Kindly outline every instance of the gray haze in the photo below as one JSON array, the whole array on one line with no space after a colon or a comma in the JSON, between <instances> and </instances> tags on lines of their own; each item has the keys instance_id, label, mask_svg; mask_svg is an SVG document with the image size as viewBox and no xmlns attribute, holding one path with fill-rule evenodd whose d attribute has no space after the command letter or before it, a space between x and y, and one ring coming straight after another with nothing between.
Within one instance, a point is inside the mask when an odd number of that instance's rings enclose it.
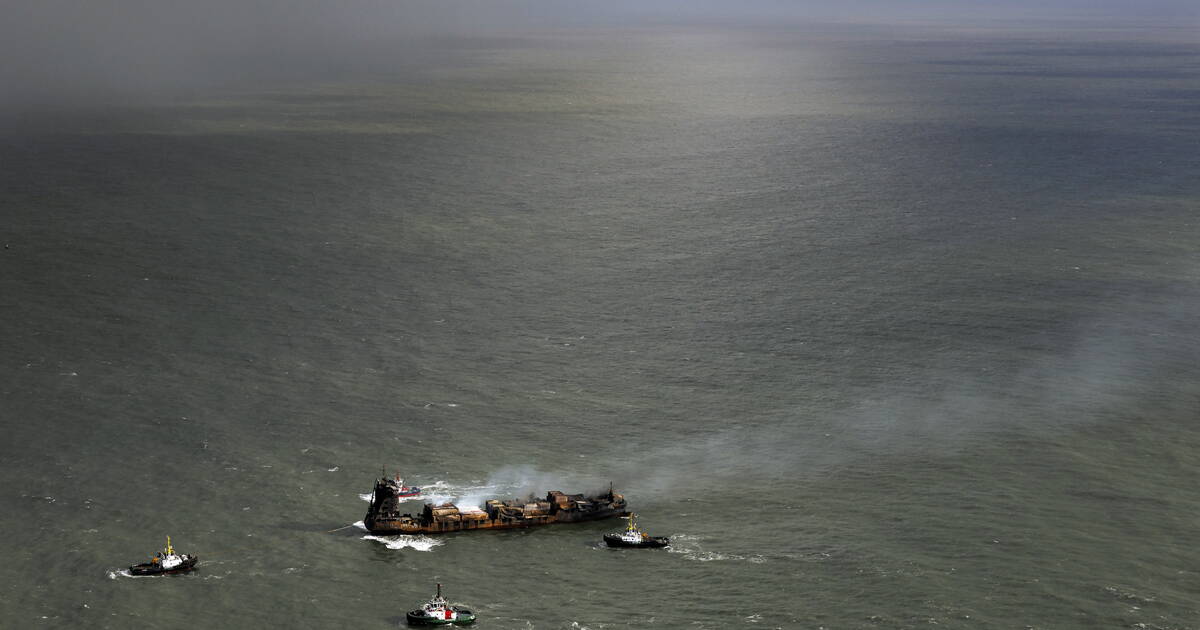
<instances>
[{"instance_id":1,"label":"gray haze","mask_svg":"<svg viewBox=\"0 0 1200 630\"><path fill-rule=\"evenodd\" d=\"M763 0L747 2L623 1L602 3L537 0L505 0L490 2L411 0L285 1L230 1L43 0L8 3L0 29L0 106L63 105L129 101L167 93L262 80L323 79L401 71L408 65L419 66L429 38L512 34L547 28L628 27L643 25L797 21L865 22L874 24L1019 19L1119 19L1127 23L1145 17L1175 16L1185 38L1198 17L1197 3L1180 0L1061 0L994 3L981 0L934 1L830 0L791 1Z\"/></svg>"}]
</instances>

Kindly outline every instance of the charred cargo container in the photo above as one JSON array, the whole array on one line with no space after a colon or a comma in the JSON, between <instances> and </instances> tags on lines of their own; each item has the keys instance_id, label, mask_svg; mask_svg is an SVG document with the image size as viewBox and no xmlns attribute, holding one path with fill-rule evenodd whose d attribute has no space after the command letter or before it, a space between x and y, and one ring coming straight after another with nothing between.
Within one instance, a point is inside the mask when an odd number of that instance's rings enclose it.
<instances>
[{"instance_id":1,"label":"charred cargo container","mask_svg":"<svg viewBox=\"0 0 1200 630\"><path fill-rule=\"evenodd\" d=\"M487 500L482 508L474 506L460 506L450 503L438 505L426 504L420 515L399 514L400 499L386 479L381 479L375 485L370 506L364 520L365 527L372 533L385 535L404 534L433 534L483 529L498 529L521 528L560 523L573 523L627 515L625 498L609 489L606 493L591 496L550 491L543 500L531 496L525 500Z\"/></svg>"}]
</instances>

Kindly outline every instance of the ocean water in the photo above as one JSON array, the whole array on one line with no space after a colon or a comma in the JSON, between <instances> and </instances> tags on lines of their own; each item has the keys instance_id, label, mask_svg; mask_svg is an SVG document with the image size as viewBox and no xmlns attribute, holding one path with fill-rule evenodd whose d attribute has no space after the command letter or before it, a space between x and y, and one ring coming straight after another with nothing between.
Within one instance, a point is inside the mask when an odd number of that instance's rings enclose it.
<instances>
[{"instance_id":1,"label":"ocean water","mask_svg":"<svg viewBox=\"0 0 1200 630\"><path fill-rule=\"evenodd\" d=\"M439 42L419 62L379 55L354 74L228 87L134 104L66 108L7 117L1 138L0 471L1 626L117 628L135 624L311 628L395 626L441 582L451 600L473 607L481 628L1200 628L1200 377L1200 44L1184 25L816 26L780 25L578 30ZM358 525L381 467L456 500L616 486L649 532L674 539L667 552L610 551L599 540L622 521L437 537L370 537ZM202 559L198 573L172 578L131 578L120 571L160 547L165 536Z\"/></svg>"}]
</instances>

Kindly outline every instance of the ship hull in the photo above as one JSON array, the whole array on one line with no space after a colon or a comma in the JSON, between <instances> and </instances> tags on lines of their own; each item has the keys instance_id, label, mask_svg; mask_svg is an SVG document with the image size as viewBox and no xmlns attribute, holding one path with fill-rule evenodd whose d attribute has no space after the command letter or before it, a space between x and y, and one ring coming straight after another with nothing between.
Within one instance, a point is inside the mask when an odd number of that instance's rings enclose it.
<instances>
[{"instance_id":1,"label":"ship hull","mask_svg":"<svg viewBox=\"0 0 1200 630\"><path fill-rule=\"evenodd\" d=\"M603 537L604 541L609 547L624 548L661 548L669 545L669 539L664 537L651 537L640 541L630 542L623 539L621 535L617 534L605 534Z\"/></svg>"},{"instance_id":2,"label":"ship hull","mask_svg":"<svg viewBox=\"0 0 1200 630\"><path fill-rule=\"evenodd\" d=\"M447 619L439 617L432 617L427 615L421 610L407 612L406 618L408 625L467 625L471 624L476 620L476 616L472 613L468 612L458 612L454 619Z\"/></svg>"},{"instance_id":3,"label":"ship hull","mask_svg":"<svg viewBox=\"0 0 1200 630\"><path fill-rule=\"evenodd\" d=\"M136 576L145 576L168 575L184 573L188 572L194 569L198 560L198 556L191 556L179 565L168 569L164 569L160 566L154 563L146 563L130 566L129 569L130 574Z\"/></svg>"}]
</instances>

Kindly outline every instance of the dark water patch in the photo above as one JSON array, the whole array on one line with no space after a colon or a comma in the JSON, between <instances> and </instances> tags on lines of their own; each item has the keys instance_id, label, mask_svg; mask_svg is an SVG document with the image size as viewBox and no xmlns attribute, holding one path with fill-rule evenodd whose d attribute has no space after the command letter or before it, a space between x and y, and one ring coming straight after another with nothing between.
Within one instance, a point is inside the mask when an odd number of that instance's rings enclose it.
<instances>
[{"instance_id":1,"label":"dark water patch","mask_svg":"<svg viewBox=\"0 0 1200 630\"><path fill-rule=\"evenodd\" d=\"M1159 498L1146 496L1130 496L1113 492L1095 489L1076 489L1068 491L1070 495L1098 501L1102 503L1124 504L1129 507L1157 509L1165 509L1170 507L1170 503Z\"/></svg>"},{"instance_id":2,"label":"dark water patch","mask_svg":"<svg viewBox=\"0 0 1200 630\"><path fill-rule=\"evenodd\" d=\"M1186 101L1196 106L1200 106L1200 89L1160 89L1156 90L1152 90L1146 95L1148 99L1163 100L1177 100Z\"/></svg>"},{"instance_id":3,"label":"dark water patch","mask_svg":"<svg viewBox=\"0 0 1200 630\"><path fill-rule=\"evenodd\" d=\"M1200 57L1200 47L1189 45L1149 45L1114 42L1099 42L1091 45L1075 47L1033 47L1025 49L1008 49L985 51L981 53L989 55L1039 57L1043 58L1066 57L1128 58L1147 57L1173 58L1182 57Z\"/></svg>"},{"instance_id":4,"label":"dark water patch","mask_svg":"<svg viewBox=\"0 0 1200 630\"><path fill-rule=\"evenodd\" d=\"M979 59L937 59L924 62L931 65L948 66L973 67L990 67L1003 66L1022 65L1003 61Z\"/></svg>"},{"instance_id":5,"label":"dark water patch","mask_svg":"<svg viewBox=\"0 0 1200 630\"><path fill-rule=\"evenodd\" d=\"M290 105L318 105L351 103L380 100L383 96L375 94L349 94L345 93L335 94L312 94L280 93L272 94L255 94L256 99Z\"/></svg>"},{"instance_id":6,"label":"dark water patch","mask_svg":"<svg viewBox=\"0 0 1200 630\"><path fill-rule=\"evenodd\" d=\"M1200 76L1200 71L1182 70L1132 69L1090 70L1086 69L1072 70L1048 70L1041 70L978 71L970 74L986 76L1003 76L1037 78L1098 79L1115 79L1166 80L1189 79Z\"/></svg>"}]
</instances>

